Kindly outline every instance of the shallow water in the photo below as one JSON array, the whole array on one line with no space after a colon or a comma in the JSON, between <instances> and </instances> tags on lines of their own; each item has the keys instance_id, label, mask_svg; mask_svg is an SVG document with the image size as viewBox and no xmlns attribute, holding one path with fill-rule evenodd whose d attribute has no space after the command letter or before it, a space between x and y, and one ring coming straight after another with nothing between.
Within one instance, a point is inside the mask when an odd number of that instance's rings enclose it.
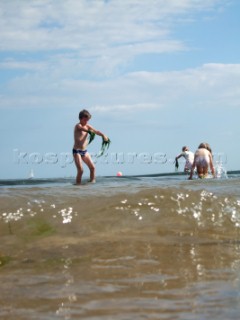
<instances>
[{"instance_id":1,"label":"shallow water","mask_svg":"<svg viewBox=\"0 0 240 320\"><path fill-rule=\"evenodd\" d=\"M71 181L58 181L51 183L22 186L5 186L0 188L0 277L1 289L0 304L0 319L115 319L119 320L132 319L238 319L240 310L240 180L237 175L226 179L215 179L188 181L184 177L112 178L102 178L94 185L87 184L81 187L73 186Z\"/></svg>"}]
</instances>

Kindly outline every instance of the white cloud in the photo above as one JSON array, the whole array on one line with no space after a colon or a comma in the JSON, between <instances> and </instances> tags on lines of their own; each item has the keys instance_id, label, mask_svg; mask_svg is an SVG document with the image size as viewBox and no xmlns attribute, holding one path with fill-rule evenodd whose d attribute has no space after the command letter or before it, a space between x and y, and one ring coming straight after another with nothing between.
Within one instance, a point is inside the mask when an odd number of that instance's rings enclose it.
<instances>
[{"instance_id":1,"label":"white cloud","mask_svg":"<svg viewBox=\"0 0 240 320\"><path fill-rule=\"evenodd\" d=\"M197 11L210 9L222 2L218 0L151 0L147 1L131 0L114 0L110 1L98 0L58 0L44 0L26 1L13 0L0 2L0 51L37 52L41 60L41 52L47 52L51 58L48 62L53 63L57 51L65 55L67 60L71 54L72 69L76 68L80 71L105 76L111 75L117 67L125 64L136 56L142 54L180 51L186 49L184 44L181 40L172 38L171 33L173 22L175 27L180 18L193 16Z\"/></svg>"},{"instance_id":2,"label":"white cloud","mask_svg":"<svg viewBox=\"0 0 240 320\"><path fill-rule=\"evenodd\" d=\"M0 62L0 69L19 70L39 71L41 71L47 67L46 63L41 62L37 62L23 61L12 59L7 59L3 62Z\"/></svg>"},{"instance_id":3,"label":"white cloud","mask_svg":"<svg viewBox=\"0 0 240 320\"><path fill-rule=\"evenodd\" d=\"M12 0L10 1L0 1L0 51L7 54L0 64L0 69L19 70L13 78L4 82L0 89L2 107L26 106L39 107L45 106L60 107L73 106L79 103L93 107L97 112L128 110L140 110L146 108L169 108L180 104L189 105L196 103L210 106L227 103L233 106L239 103L239 65L209 64L187 70L166 72L144 72L126 73L126 65L137 55L166 53L187 50L181 39L175 39L170 32L186 19L194 19L196 12L209 12L223 5L221 0L151 0L147 1L131 0L114 0L110 1L98 0L38 0L32 1ZM12 58L7 56L12 50Z\"/></svg>"},{"instance_id":4,"label":"white cloud","mask_svg":"<svg viewBox=\"0 0 240 320\"><path fill-rule=\"evenodd\" d=\"M180 104L189 105L202 105L203 108L222 106L240 106L240 92L239 88L240 80L240 64L219 64L206 64L200 67L180 71L162 72L163 73L141 72L133 73L129 75L129 80L137 86L141 97L141 92L144 91L144 88L148 88L149 100L152 95L154 96L156 101L162 102L163 104L176 106Z\"/></svg>"},{"instance_id":5,"label":"white cloud","mask_svg":"<svg viewBox=\"0 0 240 320\"><path fill-rule=\"evenodd\" d=\"M108 106L98 105L93 107L90 109L94 112L101 113L108 113L125 112L125 114L128 113L134 113L140 111L159 108L160 107L156 104L150 103L137 103L139 104L119 105Z\"/></svg>"},{"instance_id":6,"label":"white cloud","mask_svg":"<svg viewBox=\"0 0 240 320\"><path fill-rule=\"evenodd\" d=\"M1 103L1 107L12 107L16 106L23 107L29 106L36 107L73 107L80 104L92 108L99 113L103 113L107 112L112 114L126 110L133 113L139 111L149 108L160 109L172 109L184 107L190 110L198 106L204 109L219 107L240 107L240 64L205 64L200 67L180 71L162 72L139 72L131 73L108 80L102 81L91 81L75 79L59 79L56 81L55 76L41 74L37 75L28 74L23 78L21 77L9 83L8 90L11 94L2 92Z\"/></svg>"}]
</instances>

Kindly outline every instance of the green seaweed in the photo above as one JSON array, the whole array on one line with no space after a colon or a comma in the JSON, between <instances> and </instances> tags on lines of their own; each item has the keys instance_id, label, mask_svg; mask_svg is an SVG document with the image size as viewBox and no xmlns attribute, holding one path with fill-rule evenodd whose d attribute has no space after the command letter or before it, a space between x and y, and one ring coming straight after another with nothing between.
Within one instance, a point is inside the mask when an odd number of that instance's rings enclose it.
<instances>
[{"instance_id":1,"label":"green seaweed","mask_svg":"<svg viewBox=\"0 0 240 320\"><path fill-rule=\"evenodd\" d=\"M94 139L96 134L92 131L90 130L88 130L89 138L88 144L90 144Z\"/></svg>"},{"instance_id":2,"label":"green seaweed","mask_svg":"<svg viewBox=\"0 0 240 320\"><path fill-rule=\"evenodd\" d=\"M177 171L179 167L178 159L175 159L175 167Z\"/></svg>"},{"instance_id":3,"label":"green seaweed","mask_svg":"<svg viewBox=\"0 0 240 320\"><path fill-rule=\"evenodd\" d=\"M102 143L101 149L100 151L97 157L97 158L102 156L109 147L111 142L111 141L109 138L106 142L103 138Z\"/></svg>"}]
</instances>

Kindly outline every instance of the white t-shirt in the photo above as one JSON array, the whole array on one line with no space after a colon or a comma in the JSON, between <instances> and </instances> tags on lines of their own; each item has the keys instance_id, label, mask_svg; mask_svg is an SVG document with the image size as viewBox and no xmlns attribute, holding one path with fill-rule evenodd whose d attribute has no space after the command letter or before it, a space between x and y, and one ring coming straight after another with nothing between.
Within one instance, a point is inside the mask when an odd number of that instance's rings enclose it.
<instances>
[{"instance_id":1,"label":"white t-shirt","mask_svg":"<svg viewBox=\"0 0 240 320\"><path fill-rule=\"evenodd\" d=\"M194 153L190 151L184 151L182 154L183 156L186 160L185 168L190 169L191 169L192 165L194 161Z\"/></svg>"}]
</instances>

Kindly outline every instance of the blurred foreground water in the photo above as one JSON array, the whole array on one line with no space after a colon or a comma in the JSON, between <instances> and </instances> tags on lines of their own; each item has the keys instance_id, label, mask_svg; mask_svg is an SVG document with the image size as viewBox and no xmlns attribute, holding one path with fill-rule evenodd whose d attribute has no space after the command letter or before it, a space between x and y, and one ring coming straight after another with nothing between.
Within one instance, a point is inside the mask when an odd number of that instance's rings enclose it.
<instances>
[{"instance_id":1,"label":"blurred foreground water","mask_svg":"<svg viewBox=\"0 0 240 320\"><path fill-rule=\"evenodd\" d=\"M32 320L61 319L85 319L98 320L115 319L119 320L162 319L239 319L240 307L240 178L237 174L225 179L211 179L188 181L185 176L161 177L153 177L99 178L95 185L74 186L70 180L45 181L21 186L17 184L5 185L0 188L0 284L1 288L0 303L0 319Z\"/></svg>"}]
</instances>

